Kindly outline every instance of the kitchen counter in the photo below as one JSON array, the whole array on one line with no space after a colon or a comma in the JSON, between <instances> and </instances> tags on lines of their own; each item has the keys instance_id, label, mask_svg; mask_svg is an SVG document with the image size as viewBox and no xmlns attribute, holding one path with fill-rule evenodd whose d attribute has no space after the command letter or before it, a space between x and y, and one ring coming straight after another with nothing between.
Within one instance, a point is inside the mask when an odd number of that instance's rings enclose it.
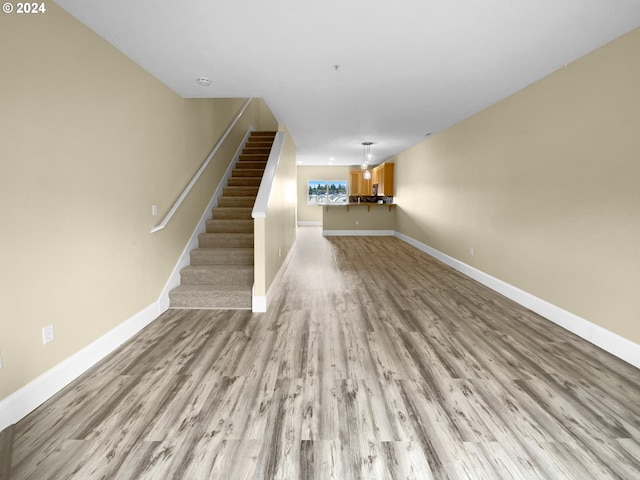
<instances>
[{"instance_id":1,"label":"kitchen counter","mask_svg":"<svg viewBox=\"0 0 640 480\"><path fill-rule=\"evenodd\" d=\"M358 203L354 202L338 204L330 204L324 205L325 209L337 207L344 207L348 212L350 208L355 207L366 207L369 211L374 207L378 208L379 207L388 207L389 210L397 205L394 203L385 203L363 202Z\"/></svg>"},{"instance_id":2,"label":"kitchen counter","mask_svg":"<svg viewBox=\"0 0 640 480\"><path fill-rule=\"evenodd\" d=\"M351 203L335 205L323 205L323 235L327 236L332 235L393 235L395 219L395 208L397 205L393 203L384 203L363 202L359 203Z\"/></svg>"}]
</instances>

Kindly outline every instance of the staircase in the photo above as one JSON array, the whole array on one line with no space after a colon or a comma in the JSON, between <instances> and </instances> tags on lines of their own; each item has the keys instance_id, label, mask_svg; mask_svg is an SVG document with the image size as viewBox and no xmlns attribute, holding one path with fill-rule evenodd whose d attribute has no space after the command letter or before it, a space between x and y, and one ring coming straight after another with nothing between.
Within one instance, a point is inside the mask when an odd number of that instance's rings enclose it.
<instances>
[{"instance_id":1,"label":"staircase","mask_svg":"<svg viewBox=\"0 0 640 480\"><path fill-rule=\"evenodd\" d=\"M252 289L254 277L254 227L251 215L262 177L276 132L253 131L247 141L218 202L218 206L212 209L212 218L206 221L206 232L199 235L198 240L199 247L190 252L190 265L181 270L181 285L169 291L170 308L219 309L252 309Z\"/></svg>"}]
</instances>

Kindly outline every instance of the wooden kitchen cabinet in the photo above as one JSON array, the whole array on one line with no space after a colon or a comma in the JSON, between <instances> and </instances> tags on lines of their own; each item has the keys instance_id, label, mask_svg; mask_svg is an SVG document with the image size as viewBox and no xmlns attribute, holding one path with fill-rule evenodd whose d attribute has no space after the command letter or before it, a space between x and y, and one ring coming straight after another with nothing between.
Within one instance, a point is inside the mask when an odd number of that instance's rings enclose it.
<instances>
[{"instance_id":1,"label":"wooden kitchen cabinet","mask_svg":"<svg viewBox=\"0 0 640 480\"><path fill-rule=\"evenodd\" d=\"M394 196L394 163L383 163L370 170L371 174L371 179L364 179L364 170L350 170L349 175L349 194L353 196L371 196L374 184L378 185L377 196Z\"/></svg>"},{"instance_id":2,"label":"wooden kitchen cabinet","mask_svg":"<svg viewBox=\"0 0 640 480\"><path fill-rule=\"evenodd\" d=\"M371 195L371 187L372 183L371 179L364 179L364 170L351 170L349 173L349 194L355 196L362 196Z\"/></svg>"},{"instance_id":3,"label":"wooden kitchen cabinet","mask_svg":"<svg viewBox=\"0 0 640 480\"><path fill-rule=\"evenodd\" d=\"M394 163L382 163L374 168L372 171L371 185L377 184L378 188L377 195L382 196L394 196Z\"/></svg>"}]
</instances>

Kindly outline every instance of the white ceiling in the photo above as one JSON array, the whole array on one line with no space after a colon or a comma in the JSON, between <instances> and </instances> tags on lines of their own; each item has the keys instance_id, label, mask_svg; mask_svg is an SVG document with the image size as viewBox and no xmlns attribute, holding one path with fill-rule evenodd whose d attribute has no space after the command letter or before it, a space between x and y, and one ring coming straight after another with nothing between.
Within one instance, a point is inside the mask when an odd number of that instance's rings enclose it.
<instances>
[{"instance_id":1,"label":"white ceiling","mask_svg":"<svg viewBox=\"0 0 640 480\"><path fill-rule=\"evenodd\" d=\"M382 0L327 0L314 2L302 0L55 0L61 6L183 97L263 97L279 120L287 125L296 143L299 162L306 165L321 164L350 165L362 163L362 141L373 141L372 152L374 165L424 139L426 133L435 134L558 69L640 25L640 0ZM196 84L196 77L209 77L212 86L204 87Z\"/></svg>"}]
</instances>

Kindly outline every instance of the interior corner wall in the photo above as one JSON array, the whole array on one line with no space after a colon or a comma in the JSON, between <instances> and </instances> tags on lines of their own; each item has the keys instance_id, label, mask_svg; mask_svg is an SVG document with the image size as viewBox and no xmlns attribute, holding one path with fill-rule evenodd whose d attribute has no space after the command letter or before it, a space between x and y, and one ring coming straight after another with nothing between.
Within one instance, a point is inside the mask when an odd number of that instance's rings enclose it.
<instances>
[{"instance_id":1,"label":"interior corner wall","mask_svg":"<svg viewBox=\"0 0 640 480\"><path fill-rule=\"evenodd\" d=\"M273 114L270 108L265 100L261 98L258 98L253 101L258 102L258 119L257 123L260 130L271 131L279 131L279 124L276 118Z\"/></svg>"},{"instance_id":2,"label":"interior corner wall","mask_svg":"<svg viewBox=\"0 0 640 480\"><path fill-rule=\"evenodd\" d=\"M47 2L47 12L39 15L0 15L0 188L0 287L3 313L0 319L0 352L4 366L0 370L0 401L157 301L224 169L214 164L166 229L152 235L149 230L160 221L243 105L244 99L183 99L52 2ZM41 328L52 323L56 340L43 346ZM158 216L152 216L151 205L158 205ZM256 119L265 114L254 108Z\"/></svg>"},{"instance_id":3,"label":"interior corner wall","mask_svg":"<svg viewBox=\"0 0 640 480\"><path fill-rule=\"evenodd\" d=\"M349 181L349 171L351 168L347 166L303 166L299 165L297 169L297 198L298 206L297 221L302 224L310 222L317 223L319 226L322 222L322 207L320 206L307 204L308 192L308 180L340 180Z\"/></svg>"},{"instance_id":4,"label":"interior corner wall","mask_svg":"<svg viewBox=\"0 0 640 480\"><path fill-rule=\"evenodd\" d=\"M619 335L640 344L640 248L640 134L640 29L635 30L470 118L396 156L396 230L431 247Z\"/></svg>"}]
</instances>

